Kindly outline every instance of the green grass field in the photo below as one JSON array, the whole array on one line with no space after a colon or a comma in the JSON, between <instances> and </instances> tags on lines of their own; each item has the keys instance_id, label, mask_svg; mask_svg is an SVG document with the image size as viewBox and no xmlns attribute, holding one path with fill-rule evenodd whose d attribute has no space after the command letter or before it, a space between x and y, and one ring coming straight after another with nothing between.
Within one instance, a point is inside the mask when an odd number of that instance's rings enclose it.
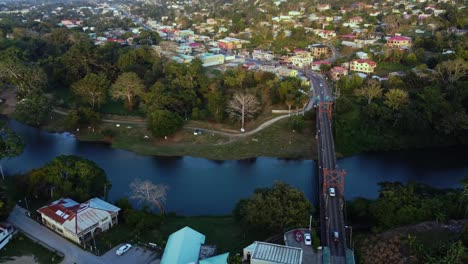
<instances>
[{"instance_id":1,"label":"green grass field","mask_svg":"<svg viewBox=\"0 0 468 264\"><path fill-rule=\"evenodd\" d=\"M234 220L232 216L195 216L191 217L169 216L168 215L161 227L148 230L143 234L136 236L131 232L133 228L121 223L114 227L110 230L101 234L97 237L96 242L101 254L117 245L121 243L134 243L141 242L145 243L150 242L160 245L165 245L170 234L186 226L188 226L206 236L206 244L213 244L217 246L217 253L229 252L234 253L240 253L244 247L256 240L264 240L266 236L254 231L246 229L239 223Z\"/></svg>"},{"instance_id":2,"label":"green grass field","mask_svg":"<svg viewBox=\"0 0 468 264\"><path fill-rule=\"evenodd\" d=\"M33 256L34 260L38 263L43 264L60 263L62 261L62 257L42 246L34 242L25 236L21 234L16 234L12 240L0 251L0 263L4 263L14 259L17 257L28 256Z\"/></svg>"}]
</instances>

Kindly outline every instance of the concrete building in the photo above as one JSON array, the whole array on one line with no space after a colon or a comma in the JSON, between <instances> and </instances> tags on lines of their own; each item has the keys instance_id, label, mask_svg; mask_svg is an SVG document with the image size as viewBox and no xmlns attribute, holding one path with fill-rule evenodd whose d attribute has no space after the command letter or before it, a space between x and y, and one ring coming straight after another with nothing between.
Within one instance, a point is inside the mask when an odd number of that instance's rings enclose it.
<instances>
[{"instance_id":1,"label":"concrete building","mask_svg":"<svg viewBox=\"0 0 468 264\"><path fill-rule=\"evenodd\" d=\"M292 247L256 241L254 243L243 249L243 261L250 261L250 264L302 264L302 258L303 250L299 248Z\"/></svg>"},{"instance_id":2,"label":"concrete building","mask_svg":"<svg viewBox=\"0 0 468 264\"><path fill-rule=\"evenodd\" d=\"M225 56L222 54L217 54L205 53L200 56L200 58L203 63L203 67L207 67L217 65L223 64L225 60Z\"/></svg>"},{"instance_id":3,"label":"concrete building","mask_svg":"<svg viewBox=\"0 0 468 264\"><path fill-rule=\"evenodd\" d=\"M366 73L366 74L373 73L375 68L377 65L374 61L365 59L355 59L357 60L352 60L350 63L350 70L357 72Z\"/></svg>"},{"instance_id":4,"label":"concrete building","mask_svg":"<svg viewBox=\"0 0 468 264\"><path fill-rule=\"evenodd\" d=\"M402 36L395 36L388 39L387 40L387 46L394 48L410 48L412 44L412 42L411 38Z\"/></svg>"},{"instance_id":5,"label":"concrete building","mask_svg":"<svg viewBox=\"0 0 468 264\"><path fill-rule=\"evenodd\" d=\"M43 224L60 235L73 241L79 244L82 244L98 234L109 229L114 225L118 223L117 215L120 210L121 209L98 198L93 198L85 202L80 204L73 200L68 198L62 198L54 202L37 210L37 211L41 216L41 220Z\"/></svg>"},{"instance_id":6,"label":"concrete building","mask_svg":"<svg viewBox=\"0 0 468 264\"><path fill-rule=\"evenodd\" d=\"M329 50L327 46L322 44L315 44L310 46L310 50L313 56L316 57L320 58L320 56L325 55L327 55Z\"/></svg>"}]
</instances>

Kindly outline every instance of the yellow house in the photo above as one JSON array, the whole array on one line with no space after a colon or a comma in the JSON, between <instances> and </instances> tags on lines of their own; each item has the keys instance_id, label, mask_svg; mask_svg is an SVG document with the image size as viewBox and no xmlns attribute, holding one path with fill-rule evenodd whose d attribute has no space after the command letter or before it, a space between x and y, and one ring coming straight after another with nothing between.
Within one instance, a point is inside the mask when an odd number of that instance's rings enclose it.
<instances>
[{"instance_id":1,"label":"yellow house","mask_svg":"<svg viewBox=\"0 0 468 264\"><path fill-rule=\"evenodd\" d=\"M350 62L350 70L357 72L358 72L367 73L365 74L373 73L375 68L377 65L375 62L367 59L358 59Z\"/></svg>"},{"instance_id":2,"label":"yellow house","mask_svg":"<svg viewBox=\"0 0 468 264\"><path fill-rule=\"evenodd\" d=\"M408 37L400 36L395 36L393 37L388 39L387 42L387 46L394 48L410 48L412 44L412 39Z\"/></svg>"}]
</instances>

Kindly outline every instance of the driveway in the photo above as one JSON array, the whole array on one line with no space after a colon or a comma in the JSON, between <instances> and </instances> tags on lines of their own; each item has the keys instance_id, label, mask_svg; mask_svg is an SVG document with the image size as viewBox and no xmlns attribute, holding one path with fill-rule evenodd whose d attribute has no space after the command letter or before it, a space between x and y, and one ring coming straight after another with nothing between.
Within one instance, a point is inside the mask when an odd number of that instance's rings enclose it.
<instances>
[{"instance_id":1,"label":"driveway","mask_svg":"<svg viewBox=\"0 0 468 264\"><path fill-rule=\"evenodd\" d=\"M119 245L114 248L110 250L105 254L101 256L101 257L105 263L116 264L125 264L129 263L134 264L141 264L156 263L160 256L154 252L140 247L133 247L123 255L119 256L114 252L122 245Z\"/></svg>"},{"instance_id":2,"label":"driveway","mask_svg":"<svg viewBox=\"0 0 468 264\"><path fill-rule=\"evenodd\" d=\"M306 264L321 264L322 262L322 256L321 251L315 252L312 246L305 245L304 241L298 242L295 239L295 237L294 233L296 229L288 231L284 234L285 240L285 245L293 247L303 248L303 263ZM298 229L304 233L309 232L309 230L304 228L300 228L302 229Z\"/></svg>"}]
</instances>

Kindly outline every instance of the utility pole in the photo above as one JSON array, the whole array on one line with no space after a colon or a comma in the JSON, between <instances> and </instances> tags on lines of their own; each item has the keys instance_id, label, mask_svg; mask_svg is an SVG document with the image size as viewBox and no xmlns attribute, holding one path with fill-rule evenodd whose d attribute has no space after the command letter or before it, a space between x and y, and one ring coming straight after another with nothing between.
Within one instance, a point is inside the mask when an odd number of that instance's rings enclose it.
<instances>
[{"instance_id":1,"label":"utility pole","mask_svg":"<svg viewBox=\"0 0 468 264\"><path fill-rule=\"evenodd\" d=\"M5 178L2 166L0 163L0 172L2 176L2 179L5 180Z\"/></svg>"},{"instance_id":2,"label":"utility pole","mask_svg":"<svg viewBox=\"0 0 468 264\"><path fill-rule=\"evenodd\" d=\"M310 215L309 226L309 231L311 231L311 225L312 219L312 215Z\"/></svg>"}]
</instances>

